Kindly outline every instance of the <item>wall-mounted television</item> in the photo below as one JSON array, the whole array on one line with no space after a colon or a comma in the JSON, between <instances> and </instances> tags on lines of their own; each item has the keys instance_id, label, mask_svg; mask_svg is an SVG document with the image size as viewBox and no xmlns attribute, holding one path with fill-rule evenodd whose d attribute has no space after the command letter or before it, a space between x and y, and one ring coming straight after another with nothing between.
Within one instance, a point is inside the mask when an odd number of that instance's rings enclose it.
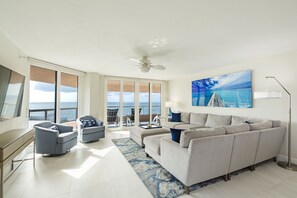
<instances>
[{"instance_id":1,"label":"wall-mounted television","mask_svg":"<svg viewBox=\"0 0 297 198\"><path fill-rule=\"evenodd\" d=\"M1 65L0 66L0 121L6 120L9 119L20 116L21 114L23 96L25 76L22 75L8 68Z\"/></svg>"}]
</instances>

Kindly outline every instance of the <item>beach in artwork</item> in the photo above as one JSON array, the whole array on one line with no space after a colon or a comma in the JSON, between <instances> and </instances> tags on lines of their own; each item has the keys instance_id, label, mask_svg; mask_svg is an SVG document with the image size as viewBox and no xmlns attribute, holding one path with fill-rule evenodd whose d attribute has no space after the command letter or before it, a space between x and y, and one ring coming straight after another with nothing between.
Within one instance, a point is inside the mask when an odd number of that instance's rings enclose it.
<instances>
[{"instance_id":1,"label":"beach in artwork","mask_svg":"<svg viewBox=\"0 0 297 198\"><path fill-rule=\"evenodd\" d=\"M252 108L252 70L246 70L240 72L232 73L198 80L192 81L192 106L206 106L219 107L242 108Z\"/></svg>"}]
</instances>

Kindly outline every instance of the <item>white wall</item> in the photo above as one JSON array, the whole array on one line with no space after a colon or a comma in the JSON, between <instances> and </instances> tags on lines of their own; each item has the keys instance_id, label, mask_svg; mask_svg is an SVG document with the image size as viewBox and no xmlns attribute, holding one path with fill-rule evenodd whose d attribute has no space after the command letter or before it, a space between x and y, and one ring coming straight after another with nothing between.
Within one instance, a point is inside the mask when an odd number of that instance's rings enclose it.
<instances>
[{"instance_id":1,"label":"white wall","mask_svg":"<svg viewBox=\"0 0 297 198\"><path fill-rule=\"evenodd\" d=\"M84 93L84 97L83 104L84 102L83 115L88 115L86 114L92 115L101 120L104 120L104 111L103 113L104 105L104 98L103 93L104 95L103 82L103 77L98 74L99 73L87 73L85 79Z\"/></svg>"},{"instance_id":2,"label":"white wall","mask_svg":"<svg viewBox=\"0 0 297 198\"><path fill-rule=\"evenodd\" d=\"M17 128L22 128L27 127L28 123L28 119L27 115L28 109L28 103L29 81L29 67L28 62L26 58L19 58L20 55L25 56L15 45L0 32L0 64L17 72L25 76L25 89L24 91L22 107L21 116L19 117L4 121L0 122L0 133L2 133L9 130Z\"/></svg>"},{"instance_id":3,"label":"white wall","mask_svg":"<svg viewBox=\"0 0 297 198\"><path fill-rule=\"evenodd\" d=\"M288 53L254 60L222 67L218 69L194 74L183 78L169 81L169 100L178 102L180 106L178 110L182 111L207 113L239 115L259 118L280 120L284 122L288 122L288 106L289 104L288 95L283 91L283 98L271 100L254 100L253 108L249 109L231 108L205 107L200 107L192 106L191 95L191 81L209 77L250 69L252 70L253 80L253 91L263 91L267 88L270 90L283 90L273 79L265 79L265 76L271 75L276 77L292 94L292 157L297 159L297 79L297 51L293 51ZM287 153L287 146L286 137L281 151L282 155Z\"/></svg>"}]
</instances>

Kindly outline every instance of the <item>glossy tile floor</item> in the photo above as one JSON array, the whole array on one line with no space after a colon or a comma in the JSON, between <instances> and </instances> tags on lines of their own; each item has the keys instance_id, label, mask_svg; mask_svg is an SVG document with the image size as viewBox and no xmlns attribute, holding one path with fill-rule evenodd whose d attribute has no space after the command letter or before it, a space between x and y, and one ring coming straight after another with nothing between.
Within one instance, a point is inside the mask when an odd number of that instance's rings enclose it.
<instances>
[{"instance_id":1,"label":"glossy tile floor","mask_svg":"<svg viewBox=\"0 0 297 198\"><path fill-rule=\"evenodd\" d=\"M121 197L134 198L141 198L152 197L150 193L129 164L120 152L110 140L114 138L129 137L129 131L115 131L106 133L106 138L98 142L87 144L79 144L65 155L57 157L43 157L37 154L36 163L36 167L34 171L31 161L25 162L12 176L5 184L4 189L4 198L106 198ZM297 197L297 173L284 170L278 167L274 162L270 161L261 164L257 166L255 172L245 171L236 176L232 176L231 181L226 182L222 181L215 184L193 192L189 195L182 195L183 198L191 197L212 198L236 198L241 197L254 198L270 198Z\"/></svg>"}]
</instances>

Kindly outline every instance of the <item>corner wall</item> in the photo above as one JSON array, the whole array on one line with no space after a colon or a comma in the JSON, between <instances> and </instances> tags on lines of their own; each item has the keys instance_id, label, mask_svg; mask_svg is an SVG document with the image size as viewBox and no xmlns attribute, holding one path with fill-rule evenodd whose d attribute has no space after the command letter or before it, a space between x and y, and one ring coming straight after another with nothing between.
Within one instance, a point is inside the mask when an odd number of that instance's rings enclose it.
<instances>
[{"instance_id":1,"label":"corner wall","mask_svg":"<svg viewBox=\"0 0 297 198\"><path fill-rule=\"evenodd\" d=\"M29 67L28 62L26 58L21 58L18 56L25 56L18 47L7 38L5 37L1 31L0 32L0 64L21 74L25 76L25 82L23 99L22 106L21 116L19 117L4 121L0 122L0 133L2 133L9 130L17 128L24 128L28 126L28 119L27 114L28 110L29 92Z\"/></svg>"},{"instance_id":2,"label":"corner wall","mask_svg":"<svg viewBox=\"0 0 297 198\"><path fill-rule=\"evenodd\" d=\"M274 79L265 79L265 76L274 76L292 93L292 157L297 159L297 79L297 51L293 51L285 54L268 57L222 67L215 70L211 70L194 74L183 78L169 81L168 97L170 101L178 102L180 105L178 109L179 111L223 114L227 114L259 118L280 120L286 123L288 122L288 117L289 97ZM249 109L234 108L200 107L192 106L191 81L196 80L239 71L252 69L252 81L253 91L265 91L266 89L278 91L282 91L283 98L279 99L269 100L265 99L261 100L253 100L253 108ZM287 154L287 138L286 136L281 150L281 154Z\"/></svg>"}]
</instances>

